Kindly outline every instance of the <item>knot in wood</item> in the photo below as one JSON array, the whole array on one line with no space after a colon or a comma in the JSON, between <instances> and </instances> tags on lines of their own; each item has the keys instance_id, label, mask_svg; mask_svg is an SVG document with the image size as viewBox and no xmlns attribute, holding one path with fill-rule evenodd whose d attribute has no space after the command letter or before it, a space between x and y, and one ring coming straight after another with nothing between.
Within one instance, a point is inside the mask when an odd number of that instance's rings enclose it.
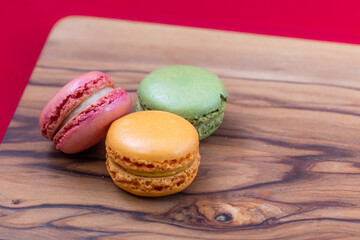
<instances>
[{"instance_id":1,"label":"knot in wood","mask_svg":"<svg viewBox=\"0 0 360 240\"><path fill-rule=\"evenodd\" d=\"M219 222L225 222L229 221L233 219L232 215L228 213L222 213L224 214L220 214L216 216L215 217L214 219Z\"/></svg>"}]
</instances>

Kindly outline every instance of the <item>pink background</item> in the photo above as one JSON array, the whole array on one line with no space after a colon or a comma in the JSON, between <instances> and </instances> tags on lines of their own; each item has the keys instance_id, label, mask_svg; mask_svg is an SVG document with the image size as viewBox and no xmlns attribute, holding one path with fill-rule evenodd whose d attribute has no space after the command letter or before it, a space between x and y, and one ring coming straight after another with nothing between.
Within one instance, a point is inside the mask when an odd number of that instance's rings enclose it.
<instances>
[{"instance_id":1,"label":"pink background","mask_svg":"<svg viewBox=\"0 0 360 240\"><path fill-rule=\"evenodd\" d=\"M0 105L1 112L0 125L0 140L2 139L26 85L49 32L56 21L66 16L73 15L83 15L180 25L228 30L311 39L360 44L360 1L354 0L250 0L221 0L217 1L205 0L181 0L177 1L167 0L102 0L98 1L54 0L23 0L13 1L9 0L1 2L0 13L1 36L0 41L0 68L1 72Z\"/></svg>"}]
</instances>

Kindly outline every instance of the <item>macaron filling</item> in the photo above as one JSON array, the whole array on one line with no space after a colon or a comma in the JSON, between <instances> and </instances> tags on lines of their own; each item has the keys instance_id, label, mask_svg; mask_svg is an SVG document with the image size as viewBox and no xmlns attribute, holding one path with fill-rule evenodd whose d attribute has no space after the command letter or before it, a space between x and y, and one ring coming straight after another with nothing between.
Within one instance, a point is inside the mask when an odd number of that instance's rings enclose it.
<instances>
[{"instance_id":1,"label":"macaron filling","mask_svg":"<svg viewBox=\"0 0 360 240\"><path fill-rule=\"evenodd\" d=\"M69 115L65 118L57 129L55 134L60 131L59 130L65 126L67 122L68 122L73 118L79 113L85 109L90 106L99 99L109 92L115 88L110 87L106 87L102 89L101 89L98 91L89 96L76 107L73 111L69 113Z\"/></svg>"},{"instance_id":2,"label":"macaron filling","mask_svg":"<svg viewBox=\"0 0 360 240\"><path fill-rule=\"evenodd\" d=\"M173 170L161 172L144 172L133 170L126 168L123 167L118 164L118 165L126 171L134 175L144 177L165 177L169 176L174 175L181 172L186 170L187 169L192 165L194 161L191 162L179 168ZM115 164L117 164L116 162Z\"/></svg>"},{"instance_id":3,"label":"macaron filling","mask_svg":"<svg viewBox=\"0 0 360 240\"><path fill-rule=\"evenodd\" d=\"M199 135L199 139L201 140L212 134L221 124L222 122L224 117L224 113L223 113L208 121L194 126L196 129Z\"/></svg>"},{"instance_id":4,"label":"macaron filling","mask_svg":"<svg viewBox=\"0 0 360 240\"><path fill-rule=\"evenodd\" d=\"M192 166L199 153L198 149L180 158L171 160L155 161L157 162L151 161L141 160L139 159L132 161L127 157L122 156L113 151L111 147L107 146L106 149L106 158L114 162L120 168L127 172L137 176L148 177L165 177L177 174L178 173L184 171Z\"/></svg>"}]
</instances>

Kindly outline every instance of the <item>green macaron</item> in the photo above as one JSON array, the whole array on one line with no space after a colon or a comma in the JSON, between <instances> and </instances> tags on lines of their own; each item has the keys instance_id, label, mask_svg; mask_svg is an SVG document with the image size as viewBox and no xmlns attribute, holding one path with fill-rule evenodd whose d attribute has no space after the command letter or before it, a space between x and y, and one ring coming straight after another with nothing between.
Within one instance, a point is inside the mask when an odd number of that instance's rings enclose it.
<instances>
[{"instance_id":1,"label":"green macaron","mask_svg":"<svg viewBox=\"0 0 360 240\"><path fill-rule=\"evenodd\" d=\"M221 124L224 117L224 112L226 105L228 94L221 80L214 74L204 69L198 67L183 65L176 65L159 69L152 72L143 79L139 86L137 91L138 99L136 106L136 111L149 110L158 110L171 112L184 118L194 125L199 134L200 140L205 138L212 134Z\"/></svg>"}]
</instances>

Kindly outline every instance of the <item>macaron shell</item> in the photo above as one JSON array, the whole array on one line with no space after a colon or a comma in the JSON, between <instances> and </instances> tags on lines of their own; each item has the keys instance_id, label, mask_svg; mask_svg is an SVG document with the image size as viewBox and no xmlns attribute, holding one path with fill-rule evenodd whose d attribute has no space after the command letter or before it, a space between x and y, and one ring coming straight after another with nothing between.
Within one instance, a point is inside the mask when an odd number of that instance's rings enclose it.
<instances>
[{"instance_id":1,"label":"macaron shell","mask_svg":"<svg viewBox=\"0 0 360 240\"><path fill-rule=\"evenodd\" d=\"M150 163L167 160L178 159L183 157L192 152L196 151L199 145L198 134L196 130L188 121L183 118L171 113L159 111L144 111L132 113L112 123L109 129L106 140L106 146L130 159L139 159L147 161Z\"/></svg>"},{"instance_id":2,"label":"macaron shell","mask_svg":"<svg viewBox=\"0 0 360 240\"><path fill-rule=\"evenodd\" d=\"M86 98L97 91L103 88L108 87L113 87L114 85L113 81L110 77L103 73L96 71L86 73L74 79L67 84L56 93L46 105L43 110L40 116L39 123L40 129L43 136L52 140L55 133L57 129L70 112Z\"/></svg>"},{"instance_id":3,"label":"macaron shell","mask_svg":"<svg viewBox=\"0 0 360 240\"><path fill-rule=\"evenodd\" d=\"M66 153L76 153L84 150L97 143L104 138L111 123L118 118L128 113L131 107L131 101L130 96L124 89L118 88L111 91L102 97L71 119L54 137L53 141L57 149L59 149Z\"/></svg>"},{"instance_id":4,"label":"macaron shell","mask_svg":"<svg viewBox=\"0 0 360 240\"><path fill-rule=\"evenodd\" d=\"M204 115L218 109L223 101L226 101L228 94L223 84L216 75L204 69L192 66L180 65L176 65L159 69L152 72L143 79L139 86L137 92L139 99L139 103L146 107L148 109L166 111L174 113L187 119L190 118Z\"/></svg>"}]
</instances>

